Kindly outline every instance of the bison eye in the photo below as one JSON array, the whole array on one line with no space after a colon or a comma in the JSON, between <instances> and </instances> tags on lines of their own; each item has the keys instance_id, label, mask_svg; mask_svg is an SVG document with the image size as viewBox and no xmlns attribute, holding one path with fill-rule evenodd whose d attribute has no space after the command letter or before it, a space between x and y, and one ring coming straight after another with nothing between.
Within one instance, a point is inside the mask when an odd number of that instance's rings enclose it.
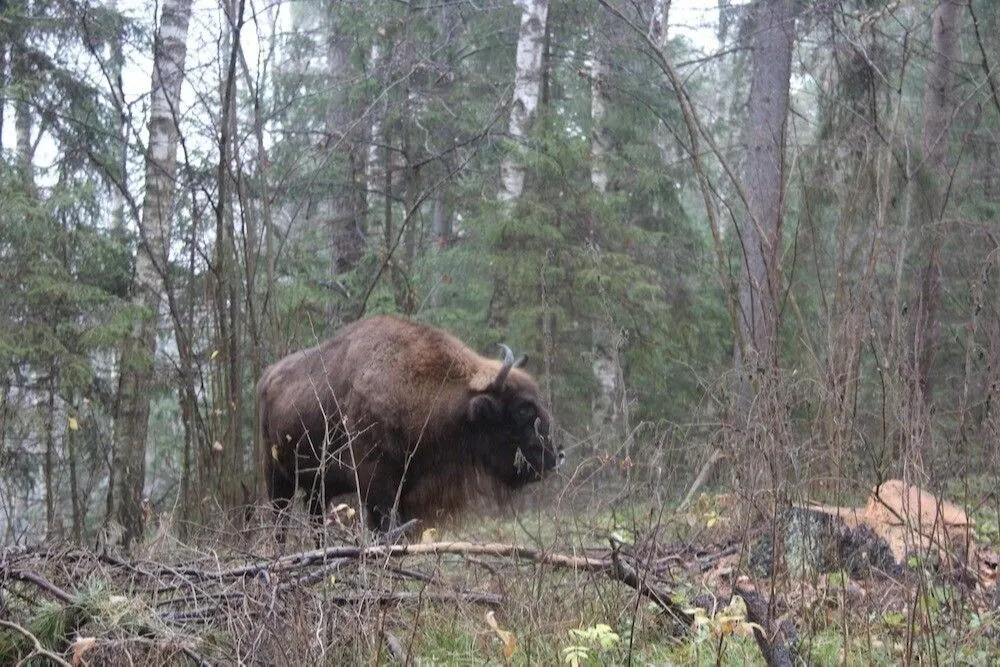
<instances>
[{"instance_id":1,"label":"bison eye","mask_svg":"<svg viewBox=\"0 0 1000 667\"><path fill-rule=\"evenodd\" d=\"M535 408L532 404L523 404L515 408L513 418L518 425L525 426L533 424L537 417L537 412Z\"/></svg>"}]
</instances>

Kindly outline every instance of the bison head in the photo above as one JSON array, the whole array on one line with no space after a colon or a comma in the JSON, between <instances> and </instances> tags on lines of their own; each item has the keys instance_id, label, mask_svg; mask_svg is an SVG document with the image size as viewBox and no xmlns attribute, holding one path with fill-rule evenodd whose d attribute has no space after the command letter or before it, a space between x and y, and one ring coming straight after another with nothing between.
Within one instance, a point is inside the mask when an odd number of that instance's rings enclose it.
<instances>
[{"instance_id":1,"label":"bison head","mask_svg":"<svg viewBox=\"0 0 1000 667\"><path fill-rule=\"evenodd\" d=\"M467 418L472 431L476 457L489 472L509 487L516 488L541 479L564 462L565 456L562 447L553 444L551 416L542 406L537 387L526 374L511 376L511 369L521 367L527 359L523 357L516 362L509 347L501 345L503 352L500 369L485 389L475 392L469 401Z\"/></svg>"}]
</instances>

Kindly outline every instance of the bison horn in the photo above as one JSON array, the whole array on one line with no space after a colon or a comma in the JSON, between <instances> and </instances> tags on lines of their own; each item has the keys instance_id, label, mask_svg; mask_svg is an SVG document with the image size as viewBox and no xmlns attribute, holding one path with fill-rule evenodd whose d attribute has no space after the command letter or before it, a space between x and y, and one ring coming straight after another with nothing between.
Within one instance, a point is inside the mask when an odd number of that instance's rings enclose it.
<instances>
[{"instance_id":1,"label":"bison horn","mask_svg":"<svg viewBox=\"0 0 1000 667\"><path fill-rule=\"evenodd\" d=\"M498 391L502 388L511 369L515 364L514 356L510 348L505 344L501 343L500 346L503 353L501 359L502 364L496 376L490 384L487 390Z\"/></svg>"}]
</instances>

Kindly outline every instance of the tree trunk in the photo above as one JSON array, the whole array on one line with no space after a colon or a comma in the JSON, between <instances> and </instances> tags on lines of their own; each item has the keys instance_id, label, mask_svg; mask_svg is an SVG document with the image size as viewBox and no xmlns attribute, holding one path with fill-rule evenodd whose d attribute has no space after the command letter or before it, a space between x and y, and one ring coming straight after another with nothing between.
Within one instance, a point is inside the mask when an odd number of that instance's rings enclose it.
<instances>
[{"instance_id":1,"label":"tree trunk","mask_svg":"<svg viewBox=\"0 0 1000 667\"><path fill-rule=\"evenodd\" d=\"M336 166L333 170L335 181L321 204L323 217L329 226L331 242L331 276L334 281L338 280L337 276L351 270L360 258L364 248L364 239L360 229L360 210L354 171L357 166L356 154L360 151L360 142L348 133L354 122L354 110L351 100L351 83L354 77L350 69L352 38L340 25L331 7L328 25L327 45L327 64L334 93L325 116L327 138L330 143L325 159Z\"/></svg>"},{"instance_id":2,"label":"tree trunk","mask_svg":"<svg viewBox=\"0 0 1000 667\"><path fill-rule=\"evenodd\" d=\"M957 106L957 101L953 92L961 23L967 3L963 0L939 0L933 16L931 43L931 60L924 89L923 100L922 146L933 186L927 194L926 225L923 236L926 250L925 263L920 282L920 294L916 315L913 356L916 387L921 394L920 404L928 406L931 401L931 384L930 371L940 334L938 315L940 307L940 250L942 241L941 224L946 203L945 198L949 176L947 157L949 133Z\"/></svg>"},{"instance_id":3,"label":"tree trunk","mask_svg":"<svg viewBox=\"0 0 1000 667\"><path fill-rule=\"evenodd\" d=\"M421 177L419 162L420 146L414 140L414 130L422 110L417 98L415 75L417 64L415 58L415 41L416 37L414 24L417 19L418 8L412 2L408 8L401 34L402 43L400 47L402 66L410 72L402 81L400 121L400 151L402 159L403 212L403 256L401 264L404 271L409 272L412 267L417 254Z\"/></svg>"},{"instance_id":4,"label":"tree trunk","mask_svg":"<svg viewBox=\"0 0 1000 667\"><path fill-rule=\"evenodd\" d=\"M58 525L56 514L56 488L55 469L56 449L55 426L57 371L54 363L49 370L49 375L47 379L47 394L45 420L45 441L44 460L46 527L46 539L56 541L62 537Z\"/></svg>"},{"instance_id":5,"label":"tree trunk","mask_svg":"<svg viewBox=\"0 0 1000 667\"><path fill-rule=\"evenodd\" d=\"M751 79L745 135L746 148L743 181L746 203L745 215L737 230L742 247L737 315L737 340L734 346L734 365L736 381L729 418L733 431L733 445L740 448L735 465L740 485L751 494L761 480L768 484L774 503L781 502L786 487L784 470L787 459L786 402L782 399L778 359L779 299L782 287L781 264L785 134L797 0L759 0L756 6Z\"/></svg>"},{"instance_id":6,"label":"tree trunk","mask_svg":"<svg viewBox=\"0 0 1000 667\"><path fill-rule=\"evenodd\" d=\"M242 21L243 3L239 0L228 0L227 16L231 19L223 37L223 49L229 52L228 66L223 84L219 142L220 159L217 172L218 196L216 215L215 261L214 265L217 336L216 348L221 354L215 367L217 379L213 413L219 415L215 438L209 451L204 451L206 468L216 471L212 491L223 509L236 507L243 501L242 486L244 482L243 395L244 378L243 369L243 304L242 275L236 245L236 190L234 181L240 169L236 163L236 68L239 51L239 26Z\"/></svg>"},{"instance_id":7,"label":"tree trunk","mask_svg":"<svg viewBox=\"0 0 1000 667\"><path fill-rule=\"evenodd\" d=\"M509 205L522 197L526 173L521 158L521 145L528 135L533 117L543 92L548 4L547 0L515 0L515 5L522 10L516 54L516 66L514 88L509 121L509 135L514 145L503 156L500 169L501 185L498 197L500 201ZM502 328L506 326L509 314L511 297L505 276L501 272L494 276L490 301L487 308L487 327ZM499 251L503 250L504 241L500 240ZM542 320L548 317L547 313L542 315Z\"/></svg>"},{"instance_id":8,"label":"tree trunk","mask_svg":"<svg viewBox=\"0 0 1000 667\"><path fill-rule=\"evenodd\" d=\"M373 103L371 110L371 123L369 129L369 144L364 167L367 197L366 206L368 213L380 210L380 202L379 194L383 186L383 170L387 170L388 166L383 158L387 155L383 149L383 124L387 110L387 103L386 96L382 96L381 102L377 106ZM372 42L369 61L370 70L378 75L382 70L382 52L377 39ZM388 199L388 191L381 195Z\"/></svg>"},{"instance_id":9,"label":"tree trunk","mask_svg":"<svg viewBox=\"0 0 1000 667\"><path fill-rule=\"evenodd\" d=\"M668 25L671 0L654 0L651 15L649 31L649 36L654 45L666 56L667 51L668 37ZM669 129L662 119L658 119L654 131L653 141L659 150L664 165L668 165L674 162L676 158L676 143L673 139Z\"/></svg>"},{"instance_id":10,"label":"tree trunk","mask_svg":"<svg viewBox=\"0 0 1000 667\"><path fill-rule=\"evenodd\" d=\"M649 37L653 42L661 51L665 51L668 37L668 25L671 0L653 0L652 10L650 16Z\"/></svg>"},{"instance_id":11,"label":"tree trunk","mask_svg":"<svg viewBox=\"0 0 1000 667\"><path fill-rule=\"evenodd\" d=\"M71 413L74 420L68 423L66 431L66 454L69 471L69 484L72 519L72 527L71 538L75 544L82 544L85 530L85 515L84 502L81 496L79 456L77 435L81 419L81 414L75 410ZM79 399L75 395L71 400L71 405L79 405Z\"/></svg>"},{"instance_id":12,"label":"tree trunk","mask_svg":"<svg viewBox=\"0 0 1000 667\"><path fill-rule=\"evenodd\" d=\"M132 329L124 340L120 351L118 396L114 434L113 466L115 474L112 502L113 516L123 529L122 546L127 548L142 535L146 444L160 297L167 265L170 219L176 169L176 152L179 134L177 125L180 95L186 56L186 41L191 11L191 0L163 0L159 29L154 42L148 153L146 163L146 192L143 201L136 260L132 302L138 313Z\"/></svg>"},{"instance_id":13,"label":"tree trunk","mask_svg":"<svg viewBox=\"0 0 1000 667\"><path fill-rule=\"evenodd\" d=\"M739 230L743 255L740 278L738 324L741 339L735 347L735 368L740 377L737 395L737 416L745 416L752 398L750 376L760 373L771 374L777 367L778 298L781 290L781 254L784 175L785 126L788 107L791 58L794 42L795 0L760 0L756 8L756 21L751 84L746 131L747 150L744 181L748 209Z\"/></svg>"},{"instance_id":14,"label":"tree trunk","mask_svg":"<svg viewBox=\"0 0 1000 667\"><path fill-rule=\"evenodd\" d=\"M433 233L434 241L432 245L431 252L435 262L438 266L437 274L438 278L437 283L433 285L429 298L429 302L432 308L439 308L445 305L442 287L450 281L450 277L441 270L439 259L451 244L453 229L452 211L449 196L446 187L440 187L436 194L433 206Z\"/></svg>"},{"instance_id":15,"label":"tree trunk","mask_svg":"<svg viewBox=\"0 0 1000 667\"><path fill-rule=\"evenodd\" d=\"M13 82L22 82L28 89L22 89L14 101L14 119L16 162L22 185L28 198L34 200L38 198L34 177L33 161L34 149L31 135L33 126L31 110L30 83L33 79L25 39L25 22L30 20L27 16L29 9L23 5L17 10L25 13L25 20L13 23L10 50L11 68L11 78Z\"/></svg>"},{"instance_id":16,"label":"tree trunk","mask_svg":"<svg viewBox=\"0 0 1000 667\"><path fill-rule=\"evenodd\" d=\"M598 304L597 313L601 320L593 323L591 330L592 371L597 392L592 404L592 420L595 433L609 436L617 432L621 423L620 409L622 389L620 381L622 376L620 362L620 335L602 304ZM607 191L609 180L607 171L606 156L609 145L609 138L606 126L606 107L603 89L606 73L602 54L596 47L591 56L591 152L592 156L591 171L591 185L597 193L602 194ZM598 444L604 439L598 438ZM591 41L596 44L596 38Z\"/></svg>"},{"instance_id":17,"label":"tree trunk","mask_svg":"<svg viewBox=\"0 0 1000 667\"><path fill-rule=\"evenodd\" d=\"M592 157L591 170L591 185L597 193L602 194L606 192L609 180L606 162L606 156L609 140L605 121L606 115L606 107L603 89L606 72L601 52L595 48L591 55L590 81L591 85L591 153ZM591 39L596 42L595 37L592 33Z\"/></svg>"},{"instance_id":18,"label":"tree trunk","mask_svg":"<svg viewBox=\"0 0 1000 667\"><path fill-rule=\"evenodd\" d=\"M514 0L522 11L517 48L514 90L509 123L509 133L513 142L518 145L526 138L539 100L542 78L542 59L548 9L548 0ZM501 201L511 201L520 198L523 191L525 174L523 165L515 149L505 155L501 163L501 175L502 187L500 193Z\"/></svg>"}]
</instances>

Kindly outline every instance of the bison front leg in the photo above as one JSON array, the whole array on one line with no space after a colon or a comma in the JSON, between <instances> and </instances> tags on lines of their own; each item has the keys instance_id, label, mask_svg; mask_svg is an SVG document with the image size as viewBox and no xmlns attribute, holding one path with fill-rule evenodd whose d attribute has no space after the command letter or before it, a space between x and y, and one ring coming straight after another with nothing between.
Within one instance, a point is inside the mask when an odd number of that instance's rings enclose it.
<instances>
[{"instance_id":1,"label":"bison front leg","mask_svg":"<svg viewBox=\"0 0 1000 667\"><path fill-rule=\"evenodd\" d=\"M311 528L318 548L322 546L327 533L326 527L329 519L329 510L332 500L338 496L353 492L355 488L352 476L348 479L341 468L331 468L324 471L312 481L306 500L306 506L309 512Z\"/></svg>"},{"instance_id":2,"label":"bison front leg","mask_svg":"<svg viewBox=\"0 0 1000 667\"><path fill-rule=\"evenodd\" d=\"M307 502L308 509L310 516L310 525L313 533L315 544L317 548L323 548L326 535L326 517L328 504L327 494L321 489L314 489L309 495Z\"/></svg>"},{"instance_id":3,"label":"bison front leg","mask_svg":"<svg viewBox=\"0 0 1000 667\"><path fill-rule=\"evenodd\" d=\"M361 496L361 500L365 510L367 524L370 529L383 534L390 531L400 523L399 509L397 505L397 497L401 482L401 475L389 474L386 469L382 468L377 475L373 475L368 486L364 487Z\"/></svg>"},{"instance_id":4,"label":"bison front leg","mask_svg":"<svg viewBox=\"0 0 1000 667\"><path fill-rule=\"evenodd\" d=\"M271 500L274 521L275 539L280 548L284 546L286 539L290 510L295 491L295 484L277 475L273 475L268 478L268 493Z\"/></svg>"}]
</instances>

